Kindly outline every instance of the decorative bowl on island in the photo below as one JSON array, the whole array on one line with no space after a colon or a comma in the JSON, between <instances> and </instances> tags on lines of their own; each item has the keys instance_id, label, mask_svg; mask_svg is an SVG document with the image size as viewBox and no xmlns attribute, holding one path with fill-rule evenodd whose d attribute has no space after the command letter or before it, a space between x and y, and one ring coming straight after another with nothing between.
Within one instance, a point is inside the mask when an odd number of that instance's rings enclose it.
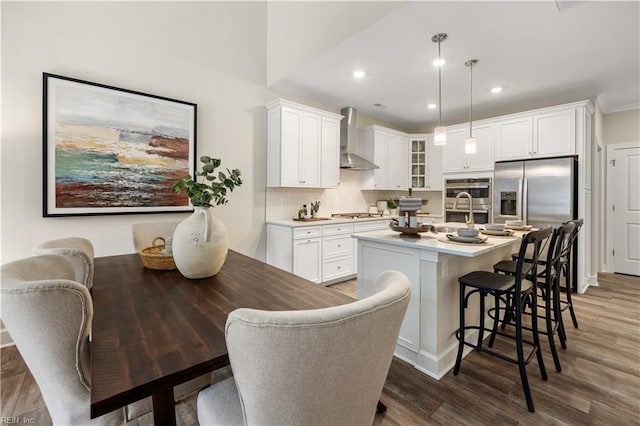
<instances>
[{"instance_id":1,"label":"decorative bowl on island","mask_svg":"<svg viewBox=\"0 0 640 426\"><path fill-rule=\"evenodd\" d=\"M457 231L458 235L462 237L477 237L479 233L480 232L476 229L472 228L459 228Z\"/></svg>"}]
</instances>

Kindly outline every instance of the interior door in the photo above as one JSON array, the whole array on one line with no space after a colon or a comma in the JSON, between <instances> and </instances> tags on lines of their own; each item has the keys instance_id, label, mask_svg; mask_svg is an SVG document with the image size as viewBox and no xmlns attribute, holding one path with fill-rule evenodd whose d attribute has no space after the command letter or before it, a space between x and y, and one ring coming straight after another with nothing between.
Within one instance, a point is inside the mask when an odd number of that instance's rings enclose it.
<instances>
[{"instance_id":1,"label":"interior door","mask_svg":"<svg viewBox=\"0 0 640 426\"><path fill-rule=\"evenodd\" d=\"M640 180L640 148L625 149L615 150L613 174L614 207L613 215L614 229L614 272L640 276L640 192L637 187Z\"/></svg>"}]
</instances>

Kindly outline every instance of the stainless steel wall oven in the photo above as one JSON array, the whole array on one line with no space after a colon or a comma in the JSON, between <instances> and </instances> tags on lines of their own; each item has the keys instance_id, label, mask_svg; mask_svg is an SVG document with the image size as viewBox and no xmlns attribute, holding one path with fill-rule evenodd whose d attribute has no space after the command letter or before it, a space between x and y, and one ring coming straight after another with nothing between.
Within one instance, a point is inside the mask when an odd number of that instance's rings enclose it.
<instances>
[{"instance_id":1,"label":"stainless steel wall oven","mask_svg":"<svg viewBox=\"0 0 640 426\"><path fill-rule=\"evenodd\" d=\"M465 217L469 212L469 200L465 197L461 197L455 210L453 208L456 196L461 192L468 192L472 197L474 218L474 222L478 224L490 223L492 217L491 213L492 203L492 182L491 178L466 178L462 179L445 179L445 222L465 222Z\"/></svg>"}]
</instances>

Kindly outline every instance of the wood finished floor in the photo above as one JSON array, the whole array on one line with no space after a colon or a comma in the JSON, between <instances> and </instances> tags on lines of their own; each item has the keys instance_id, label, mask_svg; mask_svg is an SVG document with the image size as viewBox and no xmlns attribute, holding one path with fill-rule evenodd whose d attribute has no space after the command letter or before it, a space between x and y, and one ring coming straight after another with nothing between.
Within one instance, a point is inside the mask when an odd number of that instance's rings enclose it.
<instances>
[{"instance_id":1,"label":"wood finished floor","mask_svg":"<svg viewBox=\"0 0 640 426\"><path fill-rule=\"evenodd\" d=\"M536 409L534 414L528 413L516 367L482 353L471 353L463 361L460 374L455 376L450 372L438 382L401 361L394 358L381 399L388 407L387 413L376 415L374 425L449 425L453 424L486 425L509 424L640 425L640 278L613 274L599 274L599 287L591 287L584 295L574 294L574 304L580 327L574 330L568 318L568 348L560 352L563 373L556 373L546 346L545 358L549 379L545 382L541 380L535 361L527 369ZM0 415L32 419L34 425L52 424L36 384L15 347L1 349L1 384ZM178 425L197 425L194 395L180 402L177 406ZM354 280L332 286L336 290L355 296L356 284ZM148 414L132 424L153 425L152 417ZM224 370L216 373L222 378L230 373Z\"/></svg>"}]
</instances>

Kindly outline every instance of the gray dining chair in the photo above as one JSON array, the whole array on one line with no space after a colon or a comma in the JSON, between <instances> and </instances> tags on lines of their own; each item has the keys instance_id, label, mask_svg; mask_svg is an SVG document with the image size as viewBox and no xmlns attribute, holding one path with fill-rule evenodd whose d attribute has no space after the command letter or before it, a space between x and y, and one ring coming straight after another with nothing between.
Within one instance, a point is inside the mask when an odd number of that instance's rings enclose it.
<instances>
[{"instance_id":1,"label":"gray dining chair","mask_svg":"<svg viewBox=\"0 0 640 426\"><path fill-rule=\"evenodd\" d=\"M64 256L74 266L75 272L75 276L74 281L84 284L90 291L93 285L94 265L94 248L92 244L88 239L79 237L68 237L70 238L57 239L43 242L36 247L34 251L34 255L40 255L51 254Z\"/></svg>"},{"instance_id":2,"label":"gray dining chair","mask_svg":"<svg viewBox=\"0 0 640 426\"><path fill-rule=\"evenodd\" d=\"M54 424L59 425L119 425L125 422L125 410L118 410L95 419L90 420L90 342L88 338L93 316L93 307L90 293L85 285L75 281L76 272L68 257L56 255L40 255L4 264L1 268L1 284L0 288L2 319L27 366L36 381Z\"/></svg>"},{"instance_id":3,"label":"gray dining chair","mask_svg":"<svg viewBox=\"0 0 640 426\"><path fill-rule=\"evenodd\" d=\"M68 256L52 255L39 255L4 264L0 269L0 294L2 319L19 352L37 383L54 425L121 425L152 411L152 401L149 397L95 419L90 419L90 385L91 376L90 357L91 343L89 339L93 316L93 304L91 295L85 285L75 281L76 271ZM210 384L211 374L199 377L174 388L175 399L180 399Z\"/></svg>"},{"instance_id":4,"label":"gray dining chair","mask_svg":"<svg viewBox=\"0 0 640 426\"><path fill-rule=\"evenodd\" d=\"M374 419L377 405L392 359L401 324L410 298L410 283L406 276L396 271L385 271L376 280L378 292L373 295L349 304L314 310L286 311L266 311L242 308L230 313L226 323L226 340L233 377L215 384L199 393L197 403L198 420L201 425L265 424L274 425L371 425Z\"/></svg>"}]
</instances>

